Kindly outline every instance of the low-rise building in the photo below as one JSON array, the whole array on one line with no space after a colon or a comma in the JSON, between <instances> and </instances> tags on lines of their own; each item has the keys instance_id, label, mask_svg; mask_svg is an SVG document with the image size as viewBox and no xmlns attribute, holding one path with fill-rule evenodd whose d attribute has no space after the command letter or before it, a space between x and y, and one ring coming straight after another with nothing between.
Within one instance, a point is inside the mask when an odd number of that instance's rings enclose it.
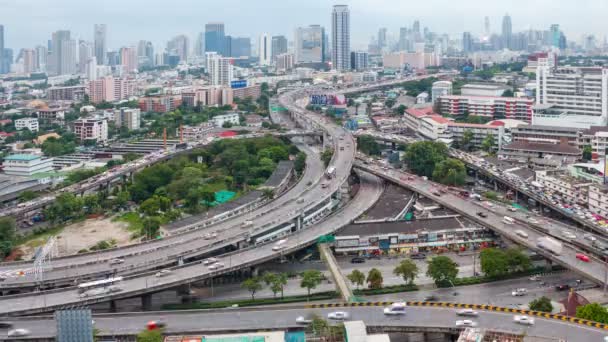
<instances>
[{"instance_id":1,"label":"low-rise building","mask_svg":"<svg viewBox=\"0 0 608 342\"><path fill-rule=\"evenodd\" d=\"M143 97L139 99L139 108L144 112L153 112L164 113L172 111L179 107L181 103L181 95L159 95L155 96L151 96Z\"/></svg>"},{"instance_id":2,"label":"low-rise building","mask_svg":"<svg viewBox=\"0 0 608 342\"><path fill-rule=\"evenodd\" d=\"M438 140L444 142L449 145L453 140L452 135L448 127L449 120L439 115L433 115L424 117L420 121L420 126L418 132L427 138L433 140Z\"/></svg>"},{"instance_id":3,"label":"low-rise building","mask_svg":"<svg viewBox=\"0 0 608 342\"><path fill-rule=\"evenodd\" d=\"M88 140L93 140L99 142L104 142L108 140L108 125L106 119L90 118L82 118L74 121L74 133L81 141Z\"/></svg>"},{"instance_id":4,"label":"low-rise building","mask_svg":"<svg viewBox=\"0 0 608 342\"><path fill-rule=\"evenodd\" d=\"M505 130L504 126L484 124L475 124L465 123L449 122L448 127L452 135L452 139L456 142L463 143L466 132L471 132L472 138L469 143L471 147L478 148L482 147L483 142L486 140L488 136L492 136L494 149L498 150L502 147Z\"/></svg>"},{"instance_id":5,"label":"low-rise building","mask_svg":"<svg viewBox=\"0 0 608 342\"><path fill-rule=\"evenodd\" d=\"M20 130L27 129L32 132L36 132L39 130L39 126L38 119L36 118L23 118L19 119L16 119L14 123L15 127L15 129L19 131Z\"/></svg>"},{"instance_id":6,"label":"low-rise building","mask_svg":"<svg viewBox=\"0 0 608 342\"><path fill-rule=\"evenodd\" d=\"M3 167L4 173L8 175L27 177L31 176L37 173L48 172L53 172L53 158L43 158L42 156L29 154L13 154L4 158Z\"/></svg>"},{"instance_id":7,"label":"low-rise building","mask_svg":"<svg viewBox=\"0 0 608 342\"><path fill-rule=\"evenodd\" d=\"M141 109L136 109L123 107L119 109L119 111L114 115L115 123L117 127L125 127L130 130L136 130L140 128L141 118Z\"/></svg>"},{"instance_id":8,"label":"low-rise building","mask_svg":"<svg viewBox=\"0 0 608 342\"><path fill-rule=\"evenodd\" d=\"M466 114L470 115L481 116L497 119L503 118L520 120L531 123L532 115L533 100L525 98L502 97L466 96L452 95L450 96L440 96L438 99L438 104L441 114L446 115L461 116Z\"/></svg>"},{"instance_id":9,"label":"low-rise building","mask_svg":"<svg viewBox=\"0 0 608 342\"><path fill-rule=\"evenodd\" d=\"M262 116L255 114L250 114L245 117L246 125L248 127L262 127L262 125L263 121L264 121Z\"/></svg>"},{"instance_id":10,"label":"low-rise building","mask_svg":"<svg viewBox=\"0 0 608 342\"><path fill-rule=\"evenodd\" d=\"M509 87L502 84L467 84L461 87L461 95L466 96L478 96L499 97L503 95L506 90L510 89Z\"/></svg>"},{"instance_id":11,"label":"low-rise building","mask_svg":"<svg viewBox=\"0 0 608 342\"><path fill-rule=\"evenodd\" d=\"M225 123L229 123L232 125L238 125L240 122L240 118L238 113L227 113L229 114L218 115L214 116L211 120L215 126L216 127L223 127Z\"/></svg>"},{"instance_id":12,"label":"low-rise building","mask_svg":"<svg viewBox=\"0 0 608 342\"><path fill-rule=\"evenodd\" d=\"M582 151L576 147L567 144L563 142L554 144L542 143L535 143L523 141L515 141L510 144L504 145L498 155L506 159L515 159L524 161L528 163L532 166L554 168L558 168L575 162L582 157Z\"/></svg>"},{"instance_id":13,"label":"low-rise building","mask_svg":"<svg viewBox=\"0 0 608 342\"><path fill-rule=\"evenodd\" d=\"M559 194L563 197L573 200L582 205L587 205L588 201L588 197L589 187L594 184L593 182L583 179L572 177L567 171L559 170L544 170L540 171L536 171L536 180L546 189Z\"/></svg>"},{"instance_id":14,"label":"low-rise building","mask_svg":"<svg viewBox=\"0 0 608 342\"><path fill-rule=\"evenodd\" d=\"M214 129L214 125L211 123L203 123L197 126L181 126L181 133L179 128L176 134L178 137L181 134L181 138L185 141L197 141L202 139L210 133Z\"/></svg>"},{"instance_id":15,"label":"low-rise building","mask_svg":"<svg viewBox=\"0 0 608 342\"><path fill-rule=\"evenodd\" d=\"M250 97L255 100L261 96L261 86L259 85L252 85L245 87L232 89L233 98L237 98L244 99L248 97Z\"/></svg>"},{"instance_id":16,"label":"low-rise building","mask_svg":"<svg viewBox=\"0 0 608 342\"><path fill-rule=\"evenodd\" d=\"M563 143L575 147L579 147L578 136L579 129L574 127L545 126L541 125L519 125L511 130L513 142L518 142L522 141L524 142L542 144L554 144Z\"/></svg>"},{"instance_id":17,"label":"low-rise building","mask_svg":"<svg viewBox=\"0 0 608 342\"><path fill-rule=\"evenodd\" d=\"M420 120L425 117L431 115L437 115L433 110L433 108L429 106L430 107L418 108L414 108L416 107L406 109L404 115L404 124L414 131L418 131L420 127Z\"/></svg>"},{"instance_id":18,"label":"low-rise building","mask_svg":"<svg viewBox=\"0 0 608 342\"><path fill-rule=\"evenodd\" d=\"M608 217L608 187L605 185L594 185L589 187L588 194L588 207L591 212L600 215L605 218Z\"/></svg>"},{"instance_id":19,"label":"low-rise building","mask_svg":"<svg viewBox=\"0 0 608 342\"><path fill-rule=\"evenodd\" d=\"M84 100L85 91L86 87L83 85L75 85L77 86L72 86L52 87L47 90L47 98L52 101L80 101Z\"/></svg>"},{"instance_id":20,"label":"low-rise building","mask_svg":"<svg viewBox=\"0 0 608 342\"><path fill-rule=\"evenodd\" d=\"M594 160L603 159L605 155L608 148L608 127L604 126L593 126L588 129L580 130L578 131L578 135L577 142L578 146L581 150L588 146L592 149L592 159Z\"/></svg>"}]
</instances>

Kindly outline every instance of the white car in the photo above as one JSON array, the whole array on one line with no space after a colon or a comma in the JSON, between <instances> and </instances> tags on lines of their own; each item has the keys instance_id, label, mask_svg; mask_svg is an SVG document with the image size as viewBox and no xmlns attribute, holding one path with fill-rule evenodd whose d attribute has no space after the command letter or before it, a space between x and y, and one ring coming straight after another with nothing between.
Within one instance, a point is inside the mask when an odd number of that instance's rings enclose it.
<instances>
[{"instance_id":1,"label":"white car","mask_svg":"<svg viewBox=\"0 0 608 342\"><path fill-rule=\"evenodd\" d=\"M514 318L514 322L524 325L533 325L534 323L534 319L530 317L522 315L515 315Z\"/></svg>"},{"instance_id":2,"label":"white car","mask_svg":"<svg viewBox=\"0 0 608 342\"><path fill-rule=\"evenodd\" d=\"M527 290L524 288L519 288L513 291L512 292L512 296L525 296L527 294Z\"/></svg>"},{"instance_id":3,"label":"white car","mask_svg":"<svg viewBox=\"0 0 608 342\"><path fill-rule=\"evenodd\" d=\"M203 265L207 266L217 262L217 259L215 258L209 258L203 261Z\"/></svg>"},{"instance_id":4,"label":"white car","mask_svg":"<svg viewBox=\"0 0 608 342\"><path fill-rule=\"evenodd\" d=\"M572 239L570 240L576 239L576 235L568 231L563 231L562 233L562 237L563 236L568 239Z\"/></svg>"},{"instance_id":5,"label":"white car","mask_svg":"<svg viewBox=\"0 0 608 342\"><path fill-rule=\"evenodd\" d=\"M391 306L384 308L383 312L384 312L385 315L404 315L406 312L405 308L407 307L406 303L401 302L397 302L392 304L391 305Z\"/></svg>"},{"instance_id":6,"label":"white car","mask_svg":"<svg viewBox=\"0 0 608 342\"><path fill-rule=\"evenodd\" d=\"M303 316L298 316L296 319L296 323L301 324L308 324L312 323L312 319L307 318Z\"/></svg>"},{"instance_id":7,"label":"white car","mask_svg":"<svg viewBox=\"0 0 608 342\"><path fill-rule=\"evenodd\" d=\"M30 334L30 332L28 329L18 328L19 329L14 329L9 331L7 335L9 336L7 337L13 337L26 336Z\"/></svg>"},{"instance_id":8,"label":"white car","mask_svg":"<svg viewBox=\"0 0 608 342\"><path fill-rule=\"evenodd\" d=\"M477 323L470 320L459 320L455 322L455 325L458 327L473 327L477 326Z\"/></svg>"},{"instance_id":9,"label":"white car","mask_svg":"<svg viewBox=\"0 0 608 342\"><path fill-rule=\"evenodd\" d=\"M111 265L115 265L124 263L125 260L122 258L117 258L110 260L109 264Z\"/></svg>"},{"instance_id":10,"label":"white car","mask_svg":"<svg viewBox=\"0 0 608 342\"><path fill-rule=\"evenodd\" d=\"M587 240L592 241L592 242L597 240L597 238L590 234L586 234L582 237Z\"/></svg>"},{"instance_id":11,"label":"white car","mask_svg":"<svg viewBox=\"0 0 608 342\"><path fill-rule=\"evenodd\" d=\"M224 267L224 264L219 262L218 262L214 263L215 264L209 266L208 269L211 270L216 270Z\"/></svg>"},{"instance_id":12,"label":"white car","mask_svg":"<svg viewBox=\"0 0 608 342\"><path fill-rule=\"evenodd\" d=\"M456 312L457 315L460 316L467 316L474 317L478 316L478 312L467 308L468 309L463 309Z\"/></svg>"},{"instance_id":13,"label":"white car","mask_svg":"<svg viewBox=\"0 0 608 342\"><path fill-rule=\"evenodd\" d=\"M164 269L162 270L158 272L157 272L155 276L158 277L163 277L168 275L172 273L172 271L168 269Z\"/></svg>"},{"instance_id":14,"label":"white car","mask_svg":"<svg viewBox=\"0 0 608 342\"><path fill-rule=\"evenodd\" d=\"M327 318L333 320L345 320L349 318L349 316L348 312L340 311L335 311L337 312L332 312L327 315Z\"/></svg>"}]
</instances>

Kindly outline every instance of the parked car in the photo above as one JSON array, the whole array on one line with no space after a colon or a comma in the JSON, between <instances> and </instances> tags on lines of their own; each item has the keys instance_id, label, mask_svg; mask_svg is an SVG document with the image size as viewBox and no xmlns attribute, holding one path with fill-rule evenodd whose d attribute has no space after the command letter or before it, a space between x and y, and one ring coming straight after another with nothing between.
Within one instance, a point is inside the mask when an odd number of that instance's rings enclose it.
<instances>
[{"instance_id":1,"label":"parked car","mask_svg":"<svg viewBox=\"0 0 608 342\"><path fill-rule=\"evenodd\" d=\"M426 254L422 253L415 253L410 256L411 259L416 260L422 260L426 259Z\"/></svg>"},{"instance_id":2,"label":"parked car","mask_svg":"<svg viewBox=\"0 0 608 342\"><path fill-rule=\"evenodd\" d=\"M355 257L351 259L351 263L356 264L365 263L365 259L360 257Z\"/></svg>"},{"instance_id":3,"label":"parked car","mask_svg":"<svg viewBox=\"0 0 608 342\"><path fill-rule=\"evenodd\" d=\"M530 317L522 315L515 315L514 318L514 322L524 325L533 325L534 323L534 319Z\"/></svg>"}]
</instances>

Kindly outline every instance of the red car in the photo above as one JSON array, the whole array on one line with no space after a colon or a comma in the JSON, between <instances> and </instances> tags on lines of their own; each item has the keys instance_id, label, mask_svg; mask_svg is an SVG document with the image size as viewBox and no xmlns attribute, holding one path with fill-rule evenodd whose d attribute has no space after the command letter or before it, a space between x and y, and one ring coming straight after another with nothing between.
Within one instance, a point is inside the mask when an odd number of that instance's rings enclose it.
<instances>
[{"instance_id":1,"label":"red car","mask_svg":"<svg viewBox=\"0 0 608 342\"><path fill-rule=\"evenodd\" d=\"M576 253L576 258L584 262L590 262L590 258L587 256L583 254L579 253L577 255Z\"/></svg>"}]
</instances>

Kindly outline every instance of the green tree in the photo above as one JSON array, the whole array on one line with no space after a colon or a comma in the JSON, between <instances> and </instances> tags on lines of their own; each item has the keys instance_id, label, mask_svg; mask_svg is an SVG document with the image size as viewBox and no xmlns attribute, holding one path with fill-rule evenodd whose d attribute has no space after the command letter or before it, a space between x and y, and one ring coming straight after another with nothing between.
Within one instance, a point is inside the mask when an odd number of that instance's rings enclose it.
<instances>
[{"instance_id":1,"label":"green tree","mask_svg":"<svg viewBox=\"0 0 608 342\"><path fill-rule=\"evenodd\" d=\"M396 101L393 99L387 99L385 102L385 106L390 109L391 108L395 105Z\"/></svg>"},{"instance_id":2,"label":"green tree","mask_svg":"<svg viewBox=\"0 0 608 342\"><path fill-rule=\"evenodd\" d=\"M347 277L352 283L356 285L357 289L365 282L365 274L359 270L355 269L351 273L347 275Z\"/></svg>"},{"instance_id":3,"label":"green tree","mask_svg":"<svg viewBox=\"0 0 608 342\"><path fill-rule=\"evenodd\" d=\"M316 288L321 282L323 278L323 276L321 272L317 270L307 270L302 273L302 277L300 285L302 288L306 288L308 297L310 297L310 294L311 290Z\"/></svg>"},{"instance_id":4,"label":"green tree","mask_svg":"<svg viewBox=\"0 0 608 342\"><path fill-rule=\"evenodd\" d=\"M281 298L283 298L284 287L287 283L288 279L287 274L283 273L265 272L262 277L263 281L265 282L267 286L270 286L270 288L273 293L273 297L276 297L277 292L281 292Z\"/></svg>"},{"instance_id":5,"label":"green tree","mask_svg":"<svg viewBox=\"0 0 608 342\"><path fill-rule=\"evenodd\" d=\"M436 256L428 262L428 266L427 270L426 275L433 279L436 285L439 286L444 285L448 283L453 284L453 282L456 278L458 274L458 265L453 260L446 256Z\"/></svg>"},{"instance_id":6,"label":"green tree","mask_svg":"<svg viewBox=\"0 0 608 342\"><path fill-rule=\"evenodd\" d=\"M435 168L432 175L434 180L440 183L447 185L458 185L456 186L464 185L465 181L466 173L466 169L463 163L459 160L451 158L448 158L438 163Z\"/></svg>"},{"instance_id":7,"label":"green tree","mask_svg":"<svg viewBox=\"0 0 608 342\"><path fill-rule=\"evenodd\" d=\"M544 296L538 298L531 301L528 306L530 310L537 311L546 312L551 313L553 310L553 306L550 299Z\"/></svg>"},{"instance_id":8,"label":"green tree","mask_svg":"<svg viewBox=\"0 0 608 342\"><path fill-rule=\"evenodd\" d=\"M56 197L55 201L45 210L45 216L52 222L61 222L69 220L69 219L81 217L83 214L83 207L84 205L82 197L78 197L71 193L63 193Z\"/></svg>"},{"instance_id":9,"label":"green tree","mask_svg":"<svg viewBox=\"0 0 608 342\"><path fill-rule=\"evenodd\" d=\"M299 174L301 174L304 169L306 165L306 154L302 152L298 152L300 153L297 153L294 163L294 167L295 171Z\"/></svg>"},{"instance_id":10,"label":"green tree","mask_svg":"<svg viewBox=\"0 0 608 342\"><path fill-rule=\"evenodd\" d=\"M225 128L230 128L234 125L229 121L225 121L224 123L223 121L222 127Z\"/></svg>"},{"instance_id":11,"label":"green tree","mask_svg":"<svg viewBox=\"0 0 608 342\"><path fill-rule=\"evenodd\" d=\"M378 289L382 288L383 284L383 277L381 271L376 268L372 268L369 272L366 281L368 283L368 287L371 289Z\"/></svg>"},{"instance_id":12,"label":"green tree","mask_svg":"<svg viewBox=\"0 0 608 342\"><path fill-rule=\"evenodd\" d=\"M28 190L21 192L19 195L19 202L26 202L34 199L38 197L38 195L36 192L29 190Z\"/></svg>"},{"instance_id":13,"label":"green tree","mask_svg":"<svg viewBox=\"0 0 608 342\"><path fill-rule=\"evenodd\" d=\"M464 131L462 139L460 143L460 144L464 149L469 150L471 149L471 144L473 140L474 136L474 133L470 130L468 129Z\"/></svg>"},{"instance_id":14,"label":"green tree","mask_svg":"<svg viewBox=\"0 0 608 342\"><path fill-rule=\"evenodd\" d=\"M274 190L275 189L269 188L264 188L262 191L262 197L267 200L269 200L273 199L275 195Z\"/></svg>"},{"instance_id":15,"label":"green tree","mask_svg":"<svg viewBox=\"0 0 608 342\"><path fill-rule=\"evenodd\" d=\"M0 257L4 258L12 252L16 238L16 223L13 217L0 217Z\"/></svg>"},{"instance_id":16,"label":"green tree","mask_svg":"<svg viewBox=\"0 0 608 342\"><path fill-rule=\"evenodd\" d=\"M136 337L136 341L139 342L163 342L163 335L161 330L157 329L153 330L145 330L139 333Z\"/></svg>"},{"instance_id":17,"label":"green tree","mask_svg":"<svg viewBox=\"0 0 608 342\"><path fill-rule=\"evenodd\" d=\"M406 151L406 160L410 169L418 175L423 176L432 177L437 164L446 159L448 155L448 149L446 145L440 142L423 141L421 142L416 142L409 145Z\"/></svg>"},{"instance_id":18,"label":"green tree","mask_svg":"<svg viewBox=\"0 0 608 342\"><path fill-rule=\"evenodd\" d=\"M393 273L398 276L402 277L407 284L413 284L414 280L417 276L419 272L417 265L410 259L404 259L394 268Z\"/></svg>"},{"instance_id":19,"label":"green tree","mask_svg":"<svg viewBox=\"0 0 608 342\"><path fill-rule=\"evenodd\" d=\"M488 134L484 139L482 142L481 147L483 151L490 153L493 151L494 147L495 139L494 141L494 136L490 134Z\"/></svg>"},{"instance_id":20,"label":"green tree","mask_svg":"<svg viewBox=\"0 0 608 342\"><path fill-rule=\"evenodd\" d=\"M394 111L398 114L400 115L404 115L405 112L407 108L405 105L402 104L398 106Z\"/></svg>"},{"instance_id":21,"label":"green tree","mask_svg":"<svg viewBox=\"0 0 608 342\"><path fill-rule=\"evenodd\" d=\"M484 274L489 277L498 277L503 276L508 273L509 269L509 264L505 252L499 249L493 248L486 248L481 251L480 256L481 269Z\"/></svg>"},{"instance_id":22,"label":"green tree","mask_svg":"<svg viewBox=\"0 0 608 342\"><path fill-rule=\"evenodd\" d=\"M532 262L529 256L520 248L510 248L506 250L505 255L508 265L510 271L513 272L524 271L529 270L532 266Z\"/></svg>"},{"instance_id":23,"label":"green tree","mask_svg":"<svg viewBox=\"0 0 608 342\"><path fill-rule=\"evenodd\" d=\"M157 237L159 233L160 229L161 219L157 216L153 216L151 217L147 217L143 219L142 226L142 235L143 235L148 239L153 239Z\"/></svg>"},{"instance_id":24,"label":"green tree","mask_svg":"<svg viewBox=\"0 0 608 342\"><path fill-rule=\"evenodd\" d=\"M326 167L328 166L333 156L333 150L331 149L327 149L321 153L321 159Z\"/></svg>"},{"instance_id":25,"label":"green tree","mask_svg":"<svg viewBox=\"0 0 608 342\"><path fill-rule=\"evenodd\" d=\"M364 136L359 136L357 139L357 146L359 150L366 154L371 155L379 155L381 154L381 150L379 145L374 138L370 137L372 136L362 135Z\"/></svg>"},{"instance_id":26,"label":"green tree","mask_svg":"<svg viewBox=\"0 0 608 342\"><path fill-rule=\"evenodd\" d=\"M608 310L599 303L591 303L586 305L578 307L576 310L576 317L578 318L590 320L606 324L608 323Z\"/></svg>"},{"instance_id":27,"label":"green tree","mask_svg":"<svg viewBox=\"0 0 608 342\"><path fill-rule=\"evenodd\" d=\"M592 153L593 151L591 146L589 145L585 145L583 149L583 154L582 156L583 160L587 160L588 161L592 160Z\"/></svg>"},{"instance_id":28,"label":"green tree","mask_svg":"<svg viewBox=\"0 0 608 342\"><path fill-rule=\"evenodd\" d=\"M255 298L255 293L263 288L259 277L252 277L242 282L241 287L245 288L246 289L251 293L252 299L253 301Z\"/></svg>"},{"instance_id":29,"label":"green tree","mask_svg":"<svg viewBox=\"0 0 608 342\"><path fill-rule=\"evenodd\" d=\"M508 89L504 91L502 95L504 97L513 97L514 95L514 94L513 90L509 89Z\"/></svg>"}]
</instances>

